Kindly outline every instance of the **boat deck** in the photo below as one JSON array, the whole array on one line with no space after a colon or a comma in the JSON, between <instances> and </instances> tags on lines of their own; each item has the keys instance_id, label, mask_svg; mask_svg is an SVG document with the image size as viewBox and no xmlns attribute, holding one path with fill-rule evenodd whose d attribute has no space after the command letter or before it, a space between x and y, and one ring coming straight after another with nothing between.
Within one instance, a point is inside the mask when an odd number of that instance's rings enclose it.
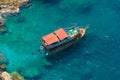
<instances>
[{"instance_id":1,"label":"boat deck","mask_svg":"<svg viewBox=\"0 0 120 80\"><path fill-rule=\"evenodd\" d=\"M72 37L76 36L79 32L80 31L76 28L70 28L72 29L67 29L65 30L68 35L68 37Z\"/></svg>"}]
</instances>

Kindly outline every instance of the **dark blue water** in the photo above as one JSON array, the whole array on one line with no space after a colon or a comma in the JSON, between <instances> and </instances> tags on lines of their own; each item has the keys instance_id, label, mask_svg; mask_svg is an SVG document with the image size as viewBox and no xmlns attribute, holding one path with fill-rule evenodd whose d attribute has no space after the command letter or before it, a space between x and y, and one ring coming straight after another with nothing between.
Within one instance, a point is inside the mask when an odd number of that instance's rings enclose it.
<instances>
[{"instance_id":1,"label":"dark blue water","mask_svg":"<svg viewBox=\"0 0 120 80\"><path fill-rule=\"evenodd\" d=\"M7 70L9 72L17 71L18 72L27 79L30 80L120 80L120 57L119 59L120 53L120 31L119 33L120 27L120 1L118 0L99 0L101 1L95 0L60 0L32 0L30 3L29 7L21 8L20 14L16 14L5 18L6 23L9 30L8 33L0 35L0 49L8 59L9 61L8 67ZM76 44L61 52L59 53L63 55L59 55L51 57L46 59L43 55L38 53L38 49L41 44L39 43L40 37L53 31L61 27L67 27L75 24L84 26L85 25L90 24L90 28L88 29L86 34L84 38L82 39ZM30 53L34 52L35 54L33 55Z\"/></svg>"}]
</instances>

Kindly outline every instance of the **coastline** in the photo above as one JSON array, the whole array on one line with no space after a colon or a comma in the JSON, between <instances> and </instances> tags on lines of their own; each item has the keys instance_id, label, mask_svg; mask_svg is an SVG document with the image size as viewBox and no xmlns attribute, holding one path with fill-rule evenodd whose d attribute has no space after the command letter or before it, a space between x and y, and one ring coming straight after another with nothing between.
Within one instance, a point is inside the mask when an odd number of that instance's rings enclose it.
<instances>
[{"instance_id":1,"label":"coastline","mask_svg":"<svg viewBox=\"0 0 120 80\"><path fill-rule=\"evenodd\" d=\"M24 5L28 3L29 0L2 0L0 3L0 18L3 18L3 14L10 14L13 13L11 14L15 13L19 13L19 8Z\"/></svg>"},{"instance_id":2,"label":"coastline","mask_svg":"<svg viewBox=\"0 0 120 80\"><path fill-rule=\"evenodd\" d=\"M4 32L8 29L7 28L4 22L4 13L6 15L10 14L19 13L19 11L20 7L27 4L29 0L2 0L0 3L0 32Z\"/></svg>"}]
</instances>

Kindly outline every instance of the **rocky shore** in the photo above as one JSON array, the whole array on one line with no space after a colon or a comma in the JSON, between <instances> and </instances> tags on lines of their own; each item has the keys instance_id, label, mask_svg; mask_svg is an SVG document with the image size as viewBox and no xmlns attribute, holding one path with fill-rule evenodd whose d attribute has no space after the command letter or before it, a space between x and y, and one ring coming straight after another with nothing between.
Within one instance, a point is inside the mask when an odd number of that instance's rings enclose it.
<instances>
[{"instance_id":1,"label":"rocky shore","mask_svg":"<svg viewBox=\"0 0 120 80\"><path fill-rule=\"evenodd\" d=\"M18 13L19 11L20 6L21 6L27 3L29 0L0 0L0 16L1 16L6 13Z\"/></svg>"},{"instance_id":2,"label":"rocky shore","mask_svg":"<svg viewBox=\"0 0 120 80\"><path fill-rule=\"evenodd\" d=\"M0 52L0 80L24 80L24 78L17 72L8 73L6 70L8 62L7 58L1 53L3 52Z\"/></svg>"},{"instance_id":3,"label":"rocky shore","mask_svg":"<svg viewBox=\"0 0 120 80\"><path fill-rule=\"evenodd\" d=\"M4 23L2 15L3 17L3 14L18 13L19 12L19 8L23 5L28 4L26 3L30 0L0 0L0 32L3 32L7 30L7 28L5 24Z\"/></svg>"}]
</instances>

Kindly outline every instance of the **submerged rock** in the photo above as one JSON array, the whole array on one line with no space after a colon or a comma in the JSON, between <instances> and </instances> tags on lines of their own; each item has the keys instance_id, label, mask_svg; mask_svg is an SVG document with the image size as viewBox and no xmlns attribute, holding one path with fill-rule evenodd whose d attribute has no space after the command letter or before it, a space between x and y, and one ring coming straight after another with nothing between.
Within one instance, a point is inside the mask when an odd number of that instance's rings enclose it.
<instances>
[{"instance_id":1,"label":"submerged rock","mask_svg":"<svg viewBox=\"0 0 120 80\"><path fill-rule=\"evenodd\" d=\"M6 71L6 67L8 67L4 64L3 64L1 65L0 66L0 72Z\"/></svg>"},{"instance_id":2,"label":"submerged rock","mask_svg":"<svg viewBox=\"0 0 120 80\"><path fill-rule=\"evenodd\" d=\"M7 31L7 28L5 24L3 24L5 23L0 20L0 33Z\"/></svg>"},{"instance_id":3,"label":"submerged rock","mask_svg":"<svg viewBox=\"0 0 120 80\"><path fill-rule=\"evenodd\" d=\"M64 0L60 2L62 3L59 4L59 8L64 12L69 12L72 11L70 12L76 11L76 12L85 14L90 12L92 7L93 7L95 3L94 3L89 0ZM67 1L68 3L65 2Z\"/></svg>"},{"instance_id":4,"label":"submerged rock","mask_svg":"<svg viewBox=\"0 0 120 80\"><path fill-rule=\"evenodd\" d=\"M8 62L8 59L1 53L3 52L0 52L0 65L5 64L9 63Z\"/></svg>"},{"instance_id":5,"label":"submerged rock","mask_svg":"<svg viewBox=\"0 0 120 80\"><path fill-rule=\"evenodd\" d=\"M7 58L0 52L0 72L2 72L6 70L6 65L8 62Z\"/></svg>"},{"instance_id":6,"label":"submerged rock","mask_svg":"<svg viewBox=\"0 0 120 80\"><path fill-rule=\"evenodd\" d=\"M39 68L33 67L29 67L28 69L24 70L21 74L25 76L23 77L29 78L33 78L41 75L42 71L42 70L37 69Z\"/></svg>"},{"instance_id":7,"label":"submerged rock","mask_svg":"<svg viewBox=\"0 0 120 80\"><path fill-rule=\"evenodd\" d=\"M63 0L42 0L42 1L44 4L55 5L61 2Z\"/></svg>"},{"instance_id":8,"label":"submerged rock","mask_svg":"<svg viewBox=\"0 0 120 80\"><path fill-rule=\"evenodd\" d=\"M19 73L15 72L14 72L12 73L11 74L12 80L24 80L24 79Z\"/></svg>"}]
</instances>

